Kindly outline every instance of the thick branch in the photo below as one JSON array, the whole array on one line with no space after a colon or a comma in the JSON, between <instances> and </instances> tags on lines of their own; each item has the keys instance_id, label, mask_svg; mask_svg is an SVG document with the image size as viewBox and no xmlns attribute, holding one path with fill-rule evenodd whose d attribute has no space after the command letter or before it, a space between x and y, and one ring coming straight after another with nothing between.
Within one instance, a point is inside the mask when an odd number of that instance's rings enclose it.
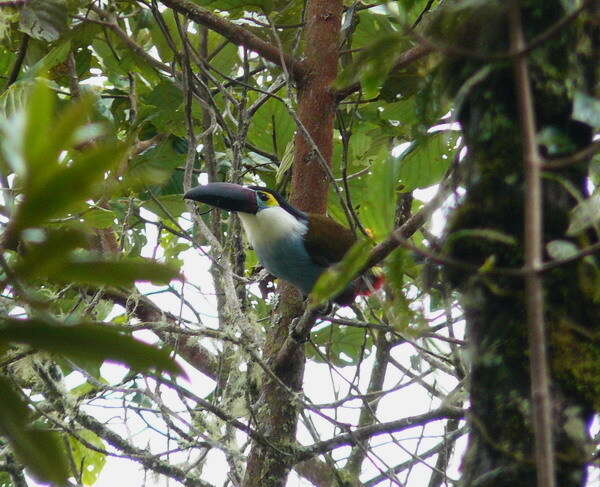
<instances>
[{"instance_id":1,"label":"thick branch","mask_svg":"<svg viewBox=\"0 0 600 487\"><path fill-rule=\"evenodd\" d=\"M299 81L304 77L306 69L303 64L295 59L290 55L279 50L274 43L267 42L246 29L212 13L209 11L187 0L162 0L163 4L183 14L188 18L193 21L206 26L212 30L222 35L234 44L245 47L257 53L265 59L279 66L285 66L286 69L293 74L295 80Z\"/></svg>"},{"instance_id":2,"label":"thick branch","mask_svg":"<svg viewBox=\"0 0 600 487\"><path fill-rule=\"evenodd\" d=\"M162 341L175 349L179 355L199 371L214 380L217 380L219 367L218 360L210 351L201 345L193 338L180 335L174 336L173 334L157 330L152 330ZM132 311L138 319L144 322L156 322L165 321L176 324L178 323L177 317L163 311L150 300L142 296L133 301L136 305ZM127 309L130 296L128 293L111 290L103 292L103 298L109 299Z\"/></svg>"},{"instance_id":3,"label":"thick branch","mask_svg":"<svg viewBox=\"0 0 600 487\"><path fill-rule=\"evenodd\" d=\"M313 458L307 461L298 464L293 468L297 474L310 482L316 487L329 487L337 485L336 482L336 478L331 468L327 463L323 462L316 458Z\"/></svg>"},{"instance_id":4,"label":"thick branch","mask_svg":"<svg viewBox=\"0 0 600 487\"><path fill-rule=\"evenodd\" d=\"M464 410L450 407L441 407L441 408L416 416L409 417L394 421L375 424L316 443L302 451L297 458L298 461L305 461L315 456L346 445L354 445L360 441L366 440L378 435L398 432L433 421L450 418L455 419L460 419L464 417Z\"/></svg>"},{"instance_id":5,"label":"thick branch","mask_svg":"<svg viewBox=\"0 0 600 487\"><path fill-rule=\"evenodd\" d=\"M140 463L149 469L180 481L184 485L188 487L211 487L211 484L205 482L195 476L195 474L187 472L184 469L159 459L148 451L135 447L125 440L119 435L108 428L102 423L91 416L79 411L76 416L77 422L88 429L92 431L105 440L112 446L118 450L126 454L132 459Z\"/></svg>"}]
</instances>

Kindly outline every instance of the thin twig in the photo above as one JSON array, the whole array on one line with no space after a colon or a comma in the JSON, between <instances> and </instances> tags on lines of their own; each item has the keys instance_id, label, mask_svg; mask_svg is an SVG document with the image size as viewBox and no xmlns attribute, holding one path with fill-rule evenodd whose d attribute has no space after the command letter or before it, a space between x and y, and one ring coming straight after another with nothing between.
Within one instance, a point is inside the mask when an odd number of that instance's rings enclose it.
<instances>
[{"instance_id":1,"label":"thin twig","mask_svg":"<svg viewBox=\"0 0 600 487\"><path fill-rule=\"evenodd\" d=\"M525 265L534 271L525 277L526 292L525 296L529 337L531 386L531 396L535 441L535 455L537 470L537 487L555 487L555 472L552 433L552 407L549 383L549 373L544 325L544 307L543 286L541 270L543 251L541 161L536 139L536 122L526 56L514 57L513 64L522 137L522 155L525 173L524 200L524 225ZM519 4L515 1L509 6L509 31L511 50L522 51L526 46L523 33Z\"/></svg>"}]
</instances>

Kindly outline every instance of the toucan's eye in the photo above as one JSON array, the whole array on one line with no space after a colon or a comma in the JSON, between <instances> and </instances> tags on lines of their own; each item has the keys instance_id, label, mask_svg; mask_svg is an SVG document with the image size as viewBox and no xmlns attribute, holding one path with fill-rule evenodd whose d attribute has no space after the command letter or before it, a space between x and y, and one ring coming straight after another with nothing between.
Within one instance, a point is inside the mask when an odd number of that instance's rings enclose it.
<instances>
[{"instance_id":1,"label":"toucan's eye","mask_svg":"<svg viewBox=\"0 0 600 487\"><path fill-rule=\"evenodd\" d=\"M263 192L259 192L258 194L260 199L263 201L268 201L269 199L269 195Z\"/></svg>"}]
</instances>

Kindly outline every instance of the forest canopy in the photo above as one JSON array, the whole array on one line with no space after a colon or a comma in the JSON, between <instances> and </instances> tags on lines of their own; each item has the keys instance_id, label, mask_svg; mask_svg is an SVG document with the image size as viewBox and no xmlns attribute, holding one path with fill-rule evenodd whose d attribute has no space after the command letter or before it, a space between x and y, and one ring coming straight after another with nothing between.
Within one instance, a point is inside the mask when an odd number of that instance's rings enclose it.
<instances>
[{"instance_id":1,"label":"forest canopy","mask_svg":"<svg viewBox=\"0 0 600 487\"><path fill-rule=\"evenodd\" d=\"M391 2L324 0L0 0L0 486L53 485L157 485L269 487L289 485L341 486L592 486L598 482L598 412L600 405L600 240L600 6L597 0L407 0ZM297 211L330 217L353 233L357 242L340 262L326 269L308 297L268 273L246 238L238 215L182 198L191 187L216 181L265 187L279 192ZM384 277L384 287L345 306L326 304L358 276L371 272ZM334 246L341 235L328 235L323 244Z\"/></svg>"}]
</instances>

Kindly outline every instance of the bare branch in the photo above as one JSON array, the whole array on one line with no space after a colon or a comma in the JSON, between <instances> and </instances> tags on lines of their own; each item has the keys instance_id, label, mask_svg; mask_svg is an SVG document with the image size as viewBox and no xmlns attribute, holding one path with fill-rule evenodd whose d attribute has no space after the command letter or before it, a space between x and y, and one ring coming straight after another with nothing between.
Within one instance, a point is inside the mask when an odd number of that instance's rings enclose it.
<instances>
[{"instance_id":1,"label":"bare branch","mask_svg":"<svg viewBox=\"0 0 600 487\"><path fill-rule=\"evenodd\" d=\"M282 52L272 43L265 41L245 28L216 15L205 9L187 0L162 0L163 4L181 13L191 20L198 23L206 26L222 35L234 44L245 47L256 52L267 60L279 66L285 65L292 73L296 81L301 81L306 74L306 69L302 62L298 61L288 54Z\"/></svg>"},{"instance_id":2,"label":"bare branch","mask_svg":"<svg viewBox=\"0 0 600 487\"><path fill-rule=\"evenodd\" d=\"M305 448L297 457L297 461L305 461L315 456L342 446L350 445L354 445L358 442L364 440L383 434L398 432L430 422L449 418L460 419L464 417L465 412L461 409L450 407L442 407L423 414L385 423L380 423L361 428L351 432L334 437Z\"/></svg>"}]
</instances>

